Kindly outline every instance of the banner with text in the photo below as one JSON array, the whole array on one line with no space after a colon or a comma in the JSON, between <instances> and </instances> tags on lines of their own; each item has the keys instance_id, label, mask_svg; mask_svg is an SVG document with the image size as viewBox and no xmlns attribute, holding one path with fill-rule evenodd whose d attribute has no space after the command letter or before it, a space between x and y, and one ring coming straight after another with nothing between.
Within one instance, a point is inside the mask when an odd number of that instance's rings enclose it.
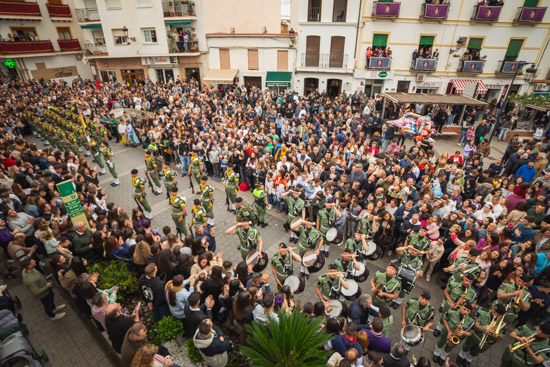
<instances>
[{"instance_id":1,"label":"banner with text","mask_svg":"<svg viewBox=\"0 0 550 367\"><path fill-rule=\"evenodd\" d=\"M78 196L76 193L74 184L70 179L65 181L61 182L56 185L69 216L73 223L82 222L86 225L88 229L90 228L89 224Z\"/></svg>"}]
</instances>

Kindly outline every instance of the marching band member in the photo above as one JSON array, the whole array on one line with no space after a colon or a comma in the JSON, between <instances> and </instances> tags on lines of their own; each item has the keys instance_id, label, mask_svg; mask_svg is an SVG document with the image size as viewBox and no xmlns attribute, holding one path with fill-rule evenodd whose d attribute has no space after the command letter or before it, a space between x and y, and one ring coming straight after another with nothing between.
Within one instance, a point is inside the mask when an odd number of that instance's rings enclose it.
<instances>
[{"instance_id":1,"label":"marching band member","mask_svg":"<svg viewBox=\"0 0 550 367\"><path fill-rule=\"evenodd\" d=\"M508 335L517 342L510 345L505 351L501 359L500 367L520 367L540 365L547 362L550 358L550 322L545 322L535 330L525 326L520 326Z\"/></svg>"},{"instance_id":2,"label":"marching band member","mask_svg":"<svg viewBox=\"0 0 550 367\"><path fill-rule=\"evenodd\" d=\"M313 228L313 223L312 219L308 217L305 221L297 221L291 226L291 230L299 233L299 239L298 243L299 251L299 255L302 259L307 250L315 250L317 255L321 254L320 253L320 249L324 241L317 229ZM304 264L301 264L300 277L304 276L307 277L309 276L309 272L307 268Z\"/></svg>"},{"instance_id":3,"label":"marching band member","mask_svg":"<svg viewBox=\"0 0 550 367\"><path fill-rule=\"evenodd\" d=\"M349 285L342 275L342 274L337 271L337 266L334 264L330 264L328 267L328 273L320 276L319 275L315 290L315 291L320 301L324 303L326 309L330 308L330 300L339 298L341 294L341 287L344 287L345 289L349 289Z\"/></svg>"},{"instance_id":4,"label":"marching band member","mask_svg":"<svg viewBox=\"0 0 550 367\"><path fill-rule=\"evenodd\" d=\"M402 308L402 320L401 324L403 328L408 325L414 325L420 328L423 333L429 332L434 323L435 309L430 303L431 297L430 293L427 291L423 291L419 298L410 298ZM410 347L406 342L400 341L406 351L409 351Z\"/></svg>"},{"instance_id":5,"label":"marching band member","mask_svg":"<svg viewBox=\"0 0 550 367\"><path fill-rule=\"evenodd\" d=\"M466 337L470 337L472 333L470 330L474 327L475 321L470 315L473 308L472 304L468 301L466 301L458 308L452 308L447 310L442 317L444 328L434 350L433 359L435 362L442 366L449 353Z\"/></svg>"},{"instance_id":6,"label":"marching band member","mask_svg":"<svg viewBox=\"0 0 550 367\"><path fill-rule=\"evenodd\" d=\"M272 271L275 280L279 289L283 287L285 281L289 276L293 275L293 261L301 262L301 258L298 254L294 252L293 248L289 248L285 243L281 242L278 248L278 253L272 257L271 263L272 265Z\"/></svg>"},{"instance_id":7,"label":"marching band member","mask_svg":"<svg viewBox=\"0 0 550 367\"><path fill-rule=\"evenodd\" d=\"M449 309L459 307L467 301L472 303L476 301L477 295L472 286L472 284L475 279L472 273L463 275L462 283L454 282L451 278L444 292L444 296L442 316L434 332L434 336L439 336L441 332L443 316Z\"/></svg>"},{"instance_id":8,"label":"marching band member","mask_svg":"<svg viewBox=\"0 0 550 367\"><path fill-rule=\"evenodd\" d=\"M343 254L342 252L341 258L337 258L335 261L335 265L336 265L339 272L344 274L344 278L348 279L349 278L353 278L353 274L354 270L360 270L360 266L356 259L357 255L352 253L348 248L345 248Z\"/></svg>"},{"instance_id":9,"label":"marching band member","mask_svg":"<svg viewBox=\"0 0 550 367\"><path fill-rule=\"evenodd\" d=\"M395 252L400 256L400 263L402 267L408 268L414 271L417 277L422 277L423 273L423 265L421 255L422 251L420 249L418 243L413 246L409 245L410 246L398 247ZM395 300L394 309L397 309L402 302L405 292L403 288L400 293L398 298Z\"/></svg>"},{"instance_id":10,"label":"marching band member","mask_svg":"<svg viewBox=\"0 0 550 367\"><path fill-rule=\"evenodd\" d=\"M507 324L513 323L518 317L520 311L525 311L529 310L532 298L531 294L528 289L530 279L526 274L522 274L517 277L515 283L513 279L507 282L503 282L497 291L497 298L493 301L493 305L500 304L506 308L506 316L504 320Z\"/></svg>"},{"instance_id":11,"label":"marching band member","mask_svg":"<svg viewBox=\"0 0 550 367\"><path fill-rule=\"evenodd\" d=\"M297 184L295 188L289 190L280 196L285 199L288 206L287 222L284 226L286 230L290 229L292 222L296 217L300 217L305 220L305 203L302 197L302 188L303 188L301 184ZM298 238L295 233L291 230L289 242L298 242Z\"/></svg>"},{"instance_id":12,"label":"marching band member","mask_svg":"<svg viewBox=\"0 0 550 367\"><path fill-rule=\"evenodd\" d=\"M400 280L396 277L397 269L394 264L389 264L386 268L386 272L377 271L371 280L370 283L373 290L373 304L378 307L383 304L387 306L391 305L394 300L398 297L402 286Z\"/></svg>"},{"instance_id":13,"label":"marching band member","mask_svg":"<svg viewBox=\"0 0 550 367\"><path fill-rule=\"evenodd\" d=\"M321 252L324 256L328 258L329 254L330 243L326 239L326 234L329 229L335 228L336 224L336 218L340 218L342 214L338 209L335 203L331 199L327 199L325 203L325 208L321 209L317 214L317 218L316 227L323 237L324 241L321 247Z\"/></svg>"},{"instance_id":14,"label":"marching band member","mask_svg":"<svg viewBox=\"0 0 550 367\"><path fill-rule=\"evenodd\" d=\"M242 222L238 222L233 226L226 230L226 234L231 235L235 234L239 237L240 243L240 247L239 247L243 261L246 261L249 251L258 251L258 257L261 258L262 256L263 242L259 230L255 228L250 226L249 217L244 217Z\"/></svg>"}]
</instances>

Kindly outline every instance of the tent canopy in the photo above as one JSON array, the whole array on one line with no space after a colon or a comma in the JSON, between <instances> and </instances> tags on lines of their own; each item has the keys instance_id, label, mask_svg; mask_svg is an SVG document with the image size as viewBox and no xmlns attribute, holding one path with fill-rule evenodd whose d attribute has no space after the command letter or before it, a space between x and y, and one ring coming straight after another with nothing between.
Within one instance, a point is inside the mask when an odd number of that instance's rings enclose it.
<instances>
[{"instance_id":1,"label":"tent canopy","mask_svg":"<svg viewBox=\"0 0 550 367\"><path fill-rule=\"evenodd\" d=\"M399 93L381 93L382 97L387 98L392 101L399 104L409 104L413 103L426 104L438 104L482 106L487 105L487 103L468 97L460 95L425 94L423 93Z\"/></svg>"}]
</instances>

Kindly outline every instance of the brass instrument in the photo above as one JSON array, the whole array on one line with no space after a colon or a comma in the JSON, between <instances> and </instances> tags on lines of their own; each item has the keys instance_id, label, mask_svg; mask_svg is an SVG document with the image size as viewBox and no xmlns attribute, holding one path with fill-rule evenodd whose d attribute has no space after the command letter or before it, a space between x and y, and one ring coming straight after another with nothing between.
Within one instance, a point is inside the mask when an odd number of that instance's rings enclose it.
<instances>
[{"instance_id":1,"label":"brass instrument","mask_svg":"<svg viewBox=\"0 0 550 367\"><path fill-rule=\"evenodd\" d=\"M461 307L465 300L466 294L467 296L468 288L466 288L466 289L457 300L455 303L455 308L457 308Z\"/></svg>"},{"instance_id":2,"label":"brass instrument","mask_svg":"<svg viewBox=\"0 0 550 367\"><path fill-rule=\"evenodd\" d=\"M449 274L451 274L457 271L462 269L462 266L466 267L472 263L469 260L463 264L456 266L455 264L455 268L451 270L448 271Z\"/></svg>"},{"instance_id":3,"label":"brass instrument","mask_svg":"<svg viewBox=\"0 0 550 367\"><path fill-rule=\"evenodd\" d=\"M512 302L512 306L515 308L519 308L521 303L521 300L523 295L523 291L524 287L522 286L521 286L517 289L520 291L521 291L519 295L513 298Z\"/></svg>"},{"instance_id":4,"label":"brass instrument","mask_svg":"<svg viewBox=\"0 0 550 367\"><path fill-rule=\"evenodd\" d=\"M372 292L371 296L373 300L376 296L378 292L382 286L381 282L380 284L376 285L374 289L373 288Z\"/></svg>"},{"instance_id":5,"label":"brass instrument","mask_svg":"<svg viewBox=\"0 0 550 367\"><path fill-rule=\"evenodd\" d=\"M501 341L503 339L500 335L500 330L502 327L503 322L505 317L506 317L506 314L503 314L499 320L497 317L493 317L492 322L491 320L490 326L492 326L494 330L493 332L490 332L484 329L482 329L483 334L484 334L479 345L480 349L483 348L484 345L487 341L490 335L493 339L497 341Z\"/></svg>"},{"instance_id":6,"label":"brass instrument","mask_svg":"<svg viewBox=\"0 0 550 367\"><path fill-rule=\"evenodd\" d=\"M507 351L513 352L518 349L522 348L527 345L534 341L536 337L536 335L531 335L533 336L528 337L528 341L526 342L517 341L517 342L512 345L513 346L506 348L509 350Z\"/></svg>"},{"instance_id":7,"label":"brass instrument","mask_svg":"<svg viewBox=\"0 0 550 367\"><path fill-rule=\"evenodd\" d=\"M455 346L459 344L461 340L458 335L459 331L461 331L463 326L466 319L464 316L461 322L452 333L451 336L452 337L446 341L448 342L446 342L449 347Z\"/></svg>"}]
</instances>

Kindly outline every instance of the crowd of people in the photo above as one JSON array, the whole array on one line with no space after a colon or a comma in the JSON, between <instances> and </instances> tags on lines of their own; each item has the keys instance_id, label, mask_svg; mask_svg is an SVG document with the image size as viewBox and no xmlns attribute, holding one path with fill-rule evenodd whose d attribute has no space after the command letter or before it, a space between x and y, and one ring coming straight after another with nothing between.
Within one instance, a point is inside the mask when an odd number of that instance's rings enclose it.
<instances>
[{"instance_id":1,"label":"crowd of people","mask_svg":"<svg viewBox=\"0 0 550 367\"><path fill-rule=\"evenodd\" d=\"M53 280L42 275L51 268L54 280L71 293L78 308L92 318L100 330L105 330L125 366L173 365L168 349L147 343L147 327L139 321L139 305L130 317L122 315L116 287L100 290L96 283L102 275L88 271L91 264L108 259L123 263L138 273L140 295L158 321L170 314L179 320L209 366L225 366L229 344L219 327L223 322L238 331L241 344L247 345L246 324L278 322L277 311L298 309L306 317L323 317L324 332L334 336L323 348L334 351L327 363L332 366L429 366L434 362L442 366L455 346L461 349L455 365L468 367L472 359L501 341L507 332L515 344L504 351L501 366L543 365L550 357L550 326L548 308L550 301L550 174L545 144L534 138L511 138L504 156L489 164L479 150L493 131L481 117L493 112L466 108L463 120L483 128L463 137L469 149L436 155L431 139L423 138L410 145L398 144L399 131L384 122L411 110L431 116L463 115L453 106L398 106L357 93L331 99L318 90L305 97L292 92L261 91L249 86L231 86L221 91L184 82L97 83L79 79L69 82L3 80L1 117L0 224L0 271L5 278L21 274L30 292L43 303L45 311L52 320L63 318L63 305L55 305L51 288ZM153 211L146 198L146 181L136 169L131 172L136 206L129 212L107 197L98 180L109 168L114 192L118 191L117 159L109 145L119 143L144 147L147 176L155 194L162 195L164 185L174 224L152 227ZM226 235L236 235L243 261L233 264L217 249L213 206L221 205L235 215L235 225L225 230ZM263 243L261 235L267 209L287 213L285 228L291 237L276 244ZM72 179L88 223L70 220L55 184ZM408 296L419 277L429 282L436 277L445 281L443 305L431 305L432 293L425 291L418 298ZM429 331L439 338L433 356L407 356L408 348L421 342ZM198 198L186 203L174 182L176 170L196 183ZM355 286L369 277L367 259L373 260L392 255L397 259L369 279L370 289ZM325 268L315 282L316 299L297 301L293 295L310 282L310 275ZM225 187L226 203L215 202L211 180L219 180ZM403 328L403 339L390 341L388 332L395 319ZM253 190L254 205L246 205L239 191ZM137 109L116 119L111 110L122 107ZM32 133L47 146L40 148L23 137ZM331 251L344 251L334 263L324 264ZM495 123L513 112L513 106L504 106ZM268 261L263 249L277 245L277 253Z\"/></svg>"}]
</instances>

